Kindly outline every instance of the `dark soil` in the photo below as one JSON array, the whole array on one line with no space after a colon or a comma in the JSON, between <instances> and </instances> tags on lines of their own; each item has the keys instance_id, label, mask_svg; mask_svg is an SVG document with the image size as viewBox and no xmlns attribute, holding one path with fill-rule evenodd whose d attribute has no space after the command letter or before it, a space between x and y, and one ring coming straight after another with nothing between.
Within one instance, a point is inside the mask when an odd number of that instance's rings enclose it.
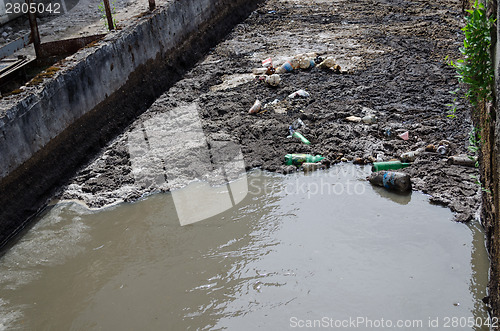
<instances>
[{"instance_id":1,"label":"dark soil","mask_svg":"<svg viewBox=\"0 0 500 331\"><path fill-rule=\"evenodd\" d=\"M290 153L322 154L333 164L345 158L365 163L396 158L402 153L432 144L436 145L444 139L452 143L451 155L466 154L469 134L472 128L468 109L462 101L454 118L449 118L447 104L453 101L452 91L459 87L453 70L446 62L446 56L456 59L462 38L459 32L462 23L460 1L408 1L390 0L328 1L311 3L302 0L288 1L269 0L254 12L177 83L156 101L128 130L132 131L149 120L183 105L196 104L206 138L210 141L232 141L241 147L246 169L257 168L286 173L292 169L284 165L284 155ZM100 156L79 173L60 195L61 199L79 199L92 208L123 201L133 201L149 193L171 189L176 185L139 185L133 177L126 132L105 149ZM472 176L478 175L478 169L446 164L447 157L434 152L425 152L408 168L401 170L411 174L413 189L429 194L431 202L448 206L456 213L456 220L464 222L474 218L480 199L480 188ZM236 75L248 74L269 56L278 64L287 57L306 52L317 52L321 57L332 56L343 69L341 73L317 68L282 74L279 87L271 87L256 79L225 89L213 88ZM296 139L287 138L289 125L299 117L308 126L300 132L312 142L309 147ZM168 165L174 167L197 168L196 154L185 158L177 151L170 151L169 159L180 160ZM254 115L247 114L256 98L267 104L279 98L281 112L269 107L267 111ZM371 112L379 119L376 124L348 123L345 118L352 115L361 117ZM286 96L300 88L310 92L310 97L292 100ZM408 130L411 139L404 141L396 136Z\"/></svg>"}]
</instances>

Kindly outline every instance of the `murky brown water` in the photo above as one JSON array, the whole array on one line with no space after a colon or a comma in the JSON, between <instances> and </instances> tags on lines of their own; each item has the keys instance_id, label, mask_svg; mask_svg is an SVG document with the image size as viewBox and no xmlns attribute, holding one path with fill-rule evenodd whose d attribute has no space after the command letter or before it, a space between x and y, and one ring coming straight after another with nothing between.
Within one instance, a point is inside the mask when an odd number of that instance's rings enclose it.
<instances>
[{"instance_id":1,"label":"murky brown water","mask_svg":"<svg viewBox=\"0 0 500 331\"><path fill-rule=\"evenodd\" d=\"M281 330L317 322L324 326L356 319L358 329L370 329L383 321L414 323L409 329L443 329L448 318L487 318L480 298L485 296L488 268L483 235L477 224L467 225L452 222L450 210L428 204L426 196L414 192L411 196L401 197L371 186L362 179L370 169L343 165L307 176L303 174L284 176L255 171L248 175L248 195L235 207L201 222L180 226L171 194L154 195L135 204L124 204L99 211L91 211L75 203L58 204L46 212L34 228L0 260L0 328L35 330L144 330L226 329L233 330ZM209 195L215 204L217 194L225 194L223 188ZM193 204L202 204L200 195L193 195ZM429 328L429 321L437 320L439 328Z\"/></svg>"}]
</instances>

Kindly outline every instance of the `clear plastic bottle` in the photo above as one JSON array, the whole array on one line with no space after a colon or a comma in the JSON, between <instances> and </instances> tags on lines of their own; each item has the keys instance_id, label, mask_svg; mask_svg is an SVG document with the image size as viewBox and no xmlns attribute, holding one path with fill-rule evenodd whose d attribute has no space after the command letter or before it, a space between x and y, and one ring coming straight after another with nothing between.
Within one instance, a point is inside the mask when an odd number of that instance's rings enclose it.
<instances>
[{"instance_id":1,"label":"clear plastic bottle","mask_svg":"<svg viewBox=\"0 0 500 331\"><path fill-rule=\"evenodd\" d=\"M325 158L320 155L312 156L314 155L306 154L288 154L286 155L285 156L285 161L286 165L294 165L298 167L302 165L304 163L314 163L322 161Z\"/></svg>"},{"instance_id":2,"label":"clear plastic bottle","mask_svg":"<svg viewBox=\"0 0 500 331\"><path fill-rule=\"evenodd\" d=\"M372 171L375 172L383 170L395 170L405 168L411 165L409 164L411 163L403 163L400 161L388 161L386 162L374 162L372 167Z\"/></svg>"}]
</instances>

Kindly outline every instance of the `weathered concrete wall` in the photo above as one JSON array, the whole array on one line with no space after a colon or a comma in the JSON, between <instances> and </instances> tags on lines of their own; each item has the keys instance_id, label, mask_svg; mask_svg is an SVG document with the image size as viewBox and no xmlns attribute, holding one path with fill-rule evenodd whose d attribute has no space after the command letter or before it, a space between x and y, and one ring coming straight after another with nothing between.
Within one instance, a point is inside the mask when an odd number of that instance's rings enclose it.
<instances>
[{"instance_id":1,"label":"weathered concrete wall","mask_svg":"<svg viewBox=\"0 0 500 331\"><path fill-rule=\"evenodd\" d=\"M495 97L495 101L492 108L484 112L483 117L487 117L487 122L482 124L488 139L485 143L485 148L482 152L485 163L481 174L485 181L485 186L491 193L483 193L483 204L482 217L485 227L487 235L487 241L490 261L489 301L491 308L491 314L496 317L500 317L500 223L498 211L500 207L499 202L500 184L499 180L500 176L500 169L498 166L500 163L500 121L497 121L498 112L500 109L500 59L500 30L497 22L496 35L492 35L492 52L494 60L496 89ZM498 14L500 11L496 0L490 3L490 12L496 17L498 23Z\"/></svg>"},{"instance_id":2,"label":"weathered concrete wall","mask_svg":"<svg viewBox=\"0 0 500 331\"><path fill-rule=\"evenodd\" d=\"M132 25L123 30L109 34L105 40L66 59L52 79L48 80L38 87L29 87L20 98L13 100L2 99L0 103L0 216L0 248L27 223L27 218L42 208L58 186L63 185L76 169L89 160L110 140L130 124L137 115L141 113L207 51L257 6L258 0L173 0L164 7L139 19Z\"/></svg>"},{"instance_id":3,"label":"weathered concrete wall","mask_svg":"<svg viewBox=\"0 0 500 331\"><path fill-rule=\"evenodd\" d=\"M476 111L475 120L475 126L480 128L481 142L480 156L481 172L481 184L485 190L482 195L482 201L481 220L485 229L489 256L490 258L490 278L488 287L490 312L493 317L500 317L500 222L498 216L499 204L498 195L500 191L499 182L499 170L500 130L500 123L496 120L500 106L499 102L500 90L499 66L500 60L500 45L498 42L500 35L498 27L492 36L492 45L491 50L495 71L496 90L493 104L489 105L485 105ZM499 11L497 1L490 1L488 4L488 13L497 18Z\"/></svg>"},{"instance_id":4,"label":"weathered concrete wall","mask_svg":"<svg viewBox=\"0 0 500 331\"><path fill-rule=\"evenodd\" d=\"M2 114L0 118L0 178L4 177L24 162L77 119L113 93L127 81L129 75L148 60L164 56L179 44L181 40L211 18L217 15L216 9L223 5L230 6L232 2L219 0L185 0L174 1L154 15L142 20L134 28L108 35L108 42L95 49L89 49L75 56L76 63L71 63L38 91L25 97L22 101L12 104L6 100L0 103Z\"/></svg>"}]
</instances>

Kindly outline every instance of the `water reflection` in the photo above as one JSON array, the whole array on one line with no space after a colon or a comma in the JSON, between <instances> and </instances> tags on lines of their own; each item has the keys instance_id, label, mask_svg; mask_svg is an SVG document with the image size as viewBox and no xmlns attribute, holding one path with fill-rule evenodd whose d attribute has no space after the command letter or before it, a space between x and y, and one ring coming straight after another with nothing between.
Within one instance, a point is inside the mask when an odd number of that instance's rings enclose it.
<instances>
[{"instance_id":1,"label":"water reflection","mask_svg":"<svg viewBox=\"0 0 500 331\"><path fill-rule=\"evenodd\" d=\"M411 201L412 191L401 193L392 192L382 187L372 186L373 189L375 193L376 193L381 197L388 199L394 202L402 205L406 205Z\"/></svg>"},{"instance_id":2,"label":"water reflection","mask_svg":"<svg viewBox=\"0 0 500 331\"><path fill-rule=\"evenodd\" d=\"M483 229L478 221L474 221L469 225L473 236L472 243L470 244L471 256L471 277L469 285L470 291L475 299L474 306L472 312L474 316L484 316L485 305L481 300L487 296L486 285L488 282L488 278L489 262L486 249ZM474 330L486 330L490 328L484 327L475 327Z\"/></svg>"},{"instance_id":3,"label":"water reflection","mask_svg":"<svg viewBox=\"0 0 500 331\"><path fill-rule=\"evenodd\" d=\"M449 209L430 205L424 195L417 193L404 206L382 197L364 179L367 170L354 170L347 165L311 176L300 174L285 176L254 172L248 175L249 194L238 206L201 222L180 226L171 194L156 195L134 204L124 204L98 212L86 210L75 204L55 205L42 219L0 262L0 321L6 329L108 329L132 330L225 329L252 330L259 327L266 329L289 329L296 321L329 318L339 320L360 316L370 319L417 319L423 321L425 330L430 319L447 316L486 317L481 299L485 296L488 263L485 253L483 235L480 228L452 222Z\"/></svg>"}]
</instances>

